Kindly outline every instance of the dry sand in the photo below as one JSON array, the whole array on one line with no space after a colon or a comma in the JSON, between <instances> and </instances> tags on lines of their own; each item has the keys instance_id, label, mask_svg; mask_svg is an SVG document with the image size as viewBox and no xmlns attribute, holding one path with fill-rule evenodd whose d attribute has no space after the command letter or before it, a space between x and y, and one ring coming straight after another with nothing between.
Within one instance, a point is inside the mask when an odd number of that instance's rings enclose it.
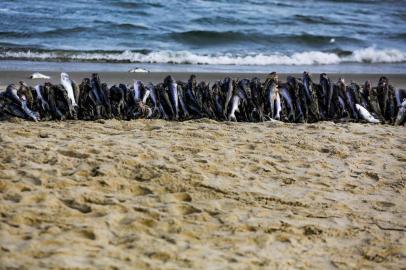
<instances>
[{"instance_id":1,"label":"dry sand","mask_svg":"<svg viewBox=\"0 0 406 270\"><path fill-rule=\"evenodd\" d=\"M406 135L405 128L380 125L319 123L315 124L249 123L221 123L205 119L180 123L157 120L81 122L47 122L35 123L18 120L0 123L0 269L76 268L127 269L382 269L405 269L406 265Z\"/></svg>"}]
</instances>

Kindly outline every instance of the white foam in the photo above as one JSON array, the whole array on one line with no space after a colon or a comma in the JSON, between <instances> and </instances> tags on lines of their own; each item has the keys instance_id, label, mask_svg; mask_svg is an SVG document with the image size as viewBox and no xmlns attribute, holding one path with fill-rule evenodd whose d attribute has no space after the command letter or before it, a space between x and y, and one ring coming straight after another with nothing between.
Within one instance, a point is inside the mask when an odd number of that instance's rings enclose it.
<instances>
[{"instance_id":1,"label":"white foam","mask_svg":"<svg viewBox=\"0 0 406 270\"><path fill-rule=\"evenodd\" d=\"M349 61L354 62L358 62L379 63L398 63L406 61L406 52L394 49L377 50L373 47L369 47L369 48L357 50L350 56Z\"/></svg>"},{"instance_id":2,"label":"white foam","mask_svg":"<svg viewBox=\"0 0 406 270\"><path fill-rule=\"evenodd\" d=\"M279 65L317 65L338 64L343 62L350 63L395 63L406 62L406 51L402 51L394 49L379 50L373 47L367 48L354 51L350 56L341 57L334 53L329 53L317 51L302 52L289 55L276 53L272 54L257 54L237 55L227 54L217 55L197 54L186 51L159 51L146 54L137 52L127 51L114 53L84 52L42 52L20 51L0 51L0 59L10 58L17 59L57 60L66 59L74 61L97 61L155 63L194 64L221 65L249 65L256 66Z\"/></svg>"}]
</instances>

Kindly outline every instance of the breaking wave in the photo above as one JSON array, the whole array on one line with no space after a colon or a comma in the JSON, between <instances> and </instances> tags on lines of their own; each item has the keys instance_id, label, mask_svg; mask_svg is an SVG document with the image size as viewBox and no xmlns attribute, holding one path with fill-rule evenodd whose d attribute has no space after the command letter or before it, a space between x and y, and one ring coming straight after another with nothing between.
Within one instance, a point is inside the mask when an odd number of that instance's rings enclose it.
<instances>
[{"instance_id":1,"label":"breaking wave","mask_svg":"<svg viewBox=\"0 0 406 270\"><path fill-rule=\"evenodd\" d=\"M33 50L17 48L8 49L0 48L0 59L26 60L43 61L92 62L143 63L193 64L210 65L250 65L255 66L278 65L322 65L346 63L402 63L406 62L406 51L402 51L395 49L389 49L379 50L373 47L356 50L349 54L315 51L302 52L289 55L279 53L265 54L266 53L240 55L241 54L198 54L185 51L129 51L63 51Z\"/></svg>"}]
</instances>

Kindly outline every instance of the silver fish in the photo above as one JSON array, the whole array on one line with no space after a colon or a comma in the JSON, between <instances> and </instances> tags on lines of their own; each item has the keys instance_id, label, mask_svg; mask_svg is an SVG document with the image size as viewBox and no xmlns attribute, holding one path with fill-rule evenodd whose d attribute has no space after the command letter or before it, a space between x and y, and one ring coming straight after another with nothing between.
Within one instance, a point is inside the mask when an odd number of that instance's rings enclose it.
<instances>
[{"instance_id":1,"label":"silver fish","mask_svg":"<svg viewBox=\"0 0 406 270\"><path fill-rule=\"evenodd\" d=\"M240 110L238 109L240 102L240 97L238 95L234 95L232 98L231 103L231 110L229 115L228 118L231 121L237 121L235 114L235 112L237 112Z\"/></svg>"},{"instance_id":2,"label":"silver fish","mask_svg":"<svg viewBox=\"0 0 406 270\"><path fill-rule=\"evenodd\" d=\"M145 90L142 100L143 103L146 104L147 100L151 93L151 91L147 88L145 88Z\"/></svg>"},{"instance_id":3,"label":"silver fish","mask_svg":"<svg viewBox=\"0 0 406 270\"><path fill-rule=\"evenodd\" d=\"M20 98L21 102L21 106L23 110L30 118L36 122L40 120L39 119L38 113L31 111L28 107L26 98L24 95Z\"/></svg>"},{"instance_id":4,"label":"silver fish","mask_svg":"<svg viewBox=\"0 0 406 270\"><path fill-rule=\"evenodd\" d=\"M308 101L311 100L311 95L313 91L312 86L312 81L310 76L308 72L304 72L303 75L303 83L305 91L306 97Z\"/></svg>"},{"instance_id":5,"label":"silver fish","mask_svg":"<svg viewBox=\"0 0 406 270\"><path fill-rule=\"evenodd\" d=\"M36 84L35 89L37 95L37 99L38 99L40 103L42 108L44 111L49 110L49 106L47 102L43 97L41 93L41 86Z\"/></svg>"},{"instance_id":6,"label":"silver fish","mask_svg":"<svg viewBox=\"0 0 406 270\"><path fill-rule=\"evenodd\" d=\"M282 87L280 90L280 94L284 99L286 103L286 104L289 108L289 117L287 118L292 118L293 116L293 119L288 119L291 121L295 120L294 119L294 112L295 114L292 98L290 94L288 89L286 87Z\"/></svg>"},{"instance_id":7,"label":"silver fish","mask_svg":"<svg viewBox=\"0 0 406 270\"><path fill-rule=\"evenodd\" d=\"M134 80L134 91L133 93L134 97L133 95L134 100L136 103L140 101L142 97L141 98L142 94L141 95L142 87L142 82L139 80Z\"/></svg>"},{"instance_id":8,"label":"silver fish","mask_svg":"<svg viewBox=\"0 0 406 270\"><path fill-rule=\"evenodd\" d=\"M229 103L230 102L233 95L233 84L232 80L228 77L226 78L225 78L224 82L226 90L227 91L226 98L223 111L224 115L226 115L228 111L228 107Z\"/></svg>"},{"instance_id":9,"label":"silver fish","mask_svg":"<svg viewBox=\"0 0 406 270\"><path fill-rule=\"evenodd\" d=\"M358 104L355 105L355 106L361 118L365 120L370 123L380 123L380 121L379 120L374 118L365 108Z\"/></svg>"},{"instance_id":10,"label":"silver fish","mask_svg":"<svg viewBox=\"0 0 406 270\"><path fill-rule=\"evenodd\" d=\"M401 124L406 122L406 97L401 104L399 108L397 116L395 121L395 125L401 125Z\"/></svg>"},{"instance_id":11,"label":"silver fish","mask_svg":"<svg viewBox=\"0 0 406 270\"><path fill-rule=\"evenodd\" d=\"M21 100L17 93L18 91L15 85L13 84L12 84L8 86L6 90L6 94L16 103L19 105L21 105Z\"/></svg>"},{"instance_id":12,"label":"silver fish","mask_svg":"<svg viewBox=\"0 0 406 270\"><path fill-rule=\"evenodd\" d=\"M146 69L138 67L136 67L131 69L127 72L134 73L149 73L150 71Z\"/></svg>"},{"instance_id":13,"label":"silver fish","mask_svg":"<svg viewBox=\"0 0 406 270\"><path fill-rule=\"evenodd\" d=\"M175 119L177 119L179 115L179 101L177 85L176 81L171 77L170 77L166 80L168 85L167 85L169 90L171 102L173 104L175 112Z\"/></svg>"},{"instance_id":14,"label":"silver fish","mask_svg":"<svg viewBox=\"0 0 406 270\"><path fill-rule=\"evenodd\" d=\"M78 106L75 100L74 93L72 85L72 81L70 79L68 74L66 73L61 73L61 83L66 90L68 94L68 97L71 101L73 106L76 107Z\"/></svg>"},{"instance_id":15,"label":"silver fish","mask_svg":"<svg viewBox=\"0 0 406 270\"><path fill-rule=\"evenodd\" d=\"M268 100L270 108L270 117L275 119L278 120L280 119L281 106L281 102L280 97L278 86L276 82L273 82L269 85L268 90Z\"/></svg>"},{"instance_id":16,"label":"silver fish","mask_svg":"<svg viewBox=\"0 0 406 270\"><path fill-rule=\"evenodd\" d=\"M150 96L152 100L154 106L157 107L158 105L158 99L156 89L152 83L149 83L145 88L150 92Z\"/></svg>"},{"instance_id":17,"label":"silver fish","mask_svg":"<svg viewBox=\"0 0 406 270\"><path fill-rule=\"evenodd\" d=\"M29 78L32 79L49 79L52 77L39 73L40 72L36 72L32 74L32 76L31 74Z\"/></svg>"},{"instance_id":18,"label":"silver fish","mask_svg":"<svg viewBox=\"0 0 406 270\"><path fill-rule=\"evenodd\" d=\"M274 93L276 94L275 103L275 112L276 110L275 118L276 120L280 120L281 116L280 115L282 109L281 106L281 101L279 92Z\"/></svg>"}]
</instances>

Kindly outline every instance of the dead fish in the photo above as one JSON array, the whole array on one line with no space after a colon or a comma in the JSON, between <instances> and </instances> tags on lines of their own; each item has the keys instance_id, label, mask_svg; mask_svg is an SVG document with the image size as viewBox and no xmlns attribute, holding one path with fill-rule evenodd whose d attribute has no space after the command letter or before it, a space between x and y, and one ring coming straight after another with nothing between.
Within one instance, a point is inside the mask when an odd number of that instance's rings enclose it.
<instances>
[{"instance_id":1,"label":"dead fish","mask_svg":"<svg viewBox=\"0 0 406 270\"><path fill-rule=\"evenodd\" d=\"M224 115L227 115L229 102L230 102L232 97L233 91L233 81L231 80L232 79L228 77L224 79L223 84L224 90L222 91L226 92L226 97L224 106L223 111Z\"/></svg>"},{"instance_id":2,"label":"dead fish","mask_svg":"<svg viewBox=\"0 0 406 270\"><path fill-rule=\"evenodd\" d=\"M228 118L231 121L237 121L235 114L235 112L239 112L239 109L238 109L240 102L240 97L238 95L234 95L231 100L231 110L229 115Z\"/></svg>"},{"instance_id":3,"label":"dead fish","mask_svg":"<svg viewBox=\"0 0 406 270\"><path fill-rule=\"evenodd\" d=\"M149 73L150 71L146 69L138 67L136 67L131 69L127 72L134 73Z\"/></svg>"},{"instance_id":4,"label":"dead fish","mask_svg":"<svg viewBox=\"0 0 406 270\"><path fill-rule=\"evenodd\" d=\"M141 81L139 80L134 80L134 91L133 93L134 97L133 95L134 101L135 103L139 102L142 98L142 92L141 94L143 86Z\"/></svg>"},{"instance_id":5,"label":"dead fish","mask_svg":"<svg viewBox=\"0 0 406 270\"><path fill-rule=\"evenodd\" d=\"M333 85L330 80L327 76L326 73L322 73L320 76L320 85L321 85L324 98L324 105L326 109L326 114L330 117L334 116L333 115L333 112L331 111L331 107L333 92Z\"/></svg>"},{"instance_id":6,"label":"dead fish","mask_svg":"<svg viewBox=\"0 0 406 270\"><path fill-rule=\"evenodd\" d=\"M40 73L38 72L36 72L29 76L30 79L51 79L51 77Z\"/></svg>"},{"instance_id":7,"label":"dead fish","mask_svg":"<svg viewBox=\"0 0 406 270\"><path fill-rule=\"evenodd\" d=\"M295 112L291 95L290 94L289 90L288 90L286 85L283 85L280 89L280 94L284 100L285 101L285 105L288 107L289 111L288 120L291 122L295 121Z\"/></svg>"},{"instance_id":8,"label":"dead fish","mask_svg":"<svg viewBox=\"0 0 406 270\"><path fill-rule=\"evenodd\" d=\"M395 121L395 125L401 125L406 122L406 98L404 98L403 101L399 107L398 113Z\"/></svg>"},{"instance_id":9,"label":"dead fish","mask_svg":"<svg viewBox=\"0 0 406 270\"><path fill-rule=\"evenodd\" d=\"M38 85L36 85L35 88L36 93L37 97L37 101L38 100L43 111L49 111L49 105L45 99L43 97L41 93L41 90L42 86Z\"/></svg>"},{"instance_id":10,"label":"dead fish","mask_svg":"<svg viewBox=\"0 0 406 270\"><path fill-rule=\"evenodd\" d=\"M313 83L309 73L305 71L304 73L303 71L303 83L305 91L304 90L307 100L308 101L312 100L311 99L311 96L313 92L313 88L312 87Z\"/></svg>"},{"instance_id":11,"label":"dead fish","mask_svg":"<svg viewBox=\"0 0 406 270\"><path fill-rule=\"evenodd\" d=\"M178 89L177 84L173 77L171 76L167 76L164 81L165 86L166 86L169 91L169 97L173 108L175 113L174 118L177 119L179 118L179 106Z\"/></svg>"},{"instance_id":12,"label":"dead fish","mask_svg":"<svg viewBox=\"0 0 406 270\"><path fill-rule=\"evenodd\" d=\"M28 108L26 96L25 98L24 94L21 98L21 105L23 110L30 118L36 122L39 121L39 117L38 113L33 111Z\"/></svg>"},{"instance_id":13,"label":"dead fish","mask_svg":"<svg viewBox=\"0 0 406 270\"><path fill-rule=\"evenodd\" d=\"M269 86L267 90L267 98L269 103L269 107L270 117L277 120L280 120L280 114L282 109L281 106L281 102L277 81L272 81Z\"/></svg>"},{"instance_id":14,"label":"dead fish","mask_svg":"<svg viewBox=\"0 0 406 270\"><path fill-rule=\"evenodd\" d=\"M365 108L358 104L355 105L355 106L358 112L362 119L363 119L370 123L380 123L380 121L372 116L369 112L369 111L365 109Z\"/></svg>"},{"instance_id":15,"label":"dead fish","mask_svg":"<svg viewBox=\"0 0 406 270\"><path fill-rule=\"evenodd\" d=\"M142 99L142 101L145 105L151 93L151 91L146 87L144 87L144 93Z\"/></svg>"},{"instance_id":16,"label":"dead fish","mask_svg":"<svg viewBox=\"0 0 406 270\"><path fill-rule=\"evenodd\" d=\"M68 74L66 73L61 73L61 83L66 90L68 94L68 97L71 101L73 106L76 107L78 106L75 100L74 93L72 85L72 82Z\"/></svg>"}]
</instances>

